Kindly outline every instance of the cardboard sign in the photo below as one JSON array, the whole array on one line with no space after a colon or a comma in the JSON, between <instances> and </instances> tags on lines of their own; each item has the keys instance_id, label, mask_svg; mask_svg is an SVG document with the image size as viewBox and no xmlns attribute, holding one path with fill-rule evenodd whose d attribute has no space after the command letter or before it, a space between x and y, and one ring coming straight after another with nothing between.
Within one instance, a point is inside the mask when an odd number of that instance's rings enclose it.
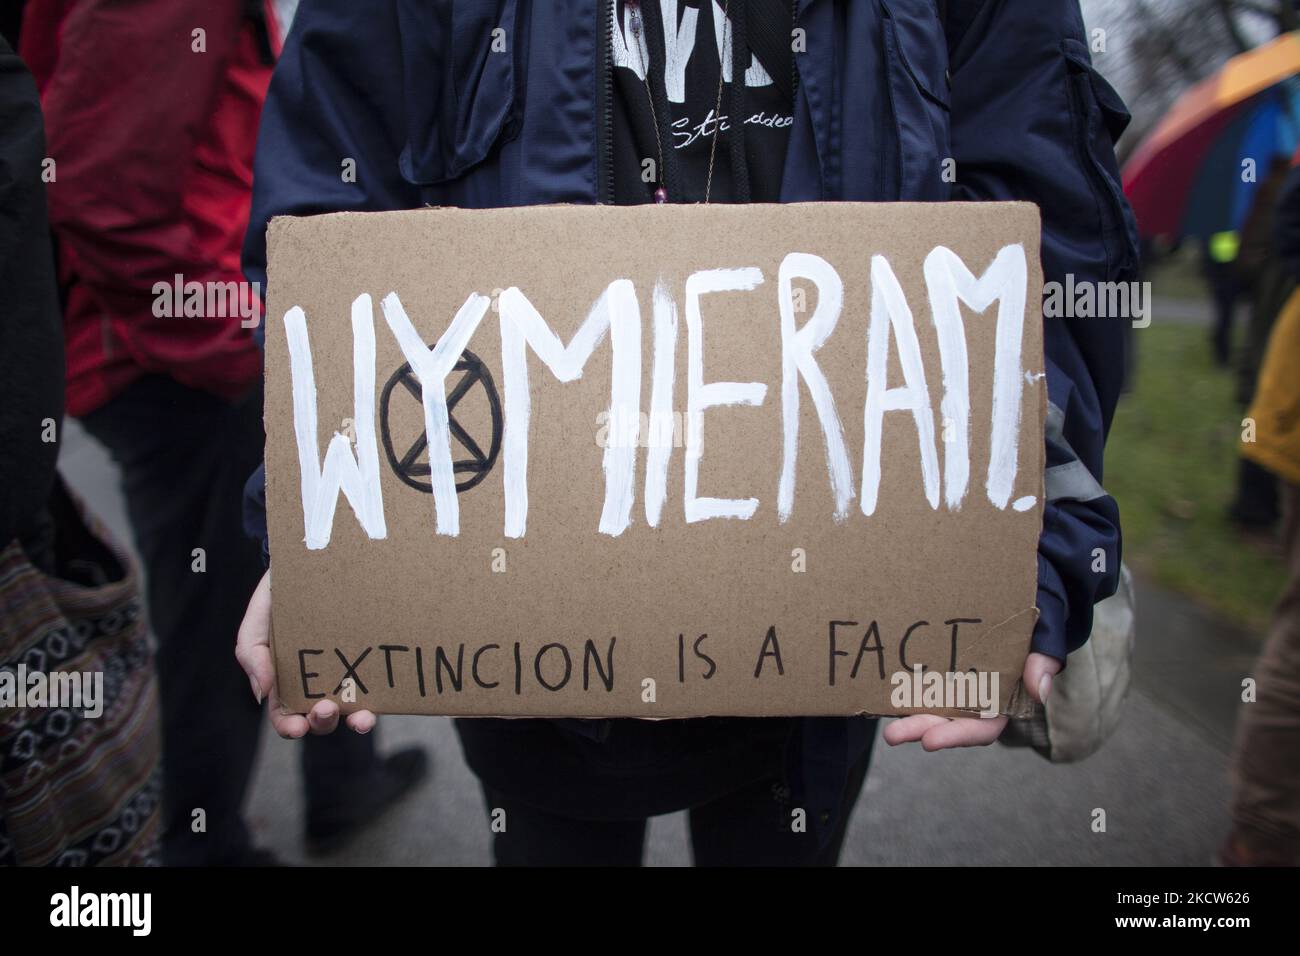
<instances>
[{"instance_id":1,"label":"cardboard sign","mask_svg":"<svg viewBox=\"0 0 1300 956\"><path fill-rule=\"evenodd\" d=\"M350 214L275 220L270 227L265 421L274 636L280 695L295 710L331 696L347 710L458 715L612 716L783 715L1017 710L1017 686L1036 616L1036 550L1042 518L1045 408L1038 209L1028 204L809 204L734 206L557 207Z\"/></svg>"}]
</instances>

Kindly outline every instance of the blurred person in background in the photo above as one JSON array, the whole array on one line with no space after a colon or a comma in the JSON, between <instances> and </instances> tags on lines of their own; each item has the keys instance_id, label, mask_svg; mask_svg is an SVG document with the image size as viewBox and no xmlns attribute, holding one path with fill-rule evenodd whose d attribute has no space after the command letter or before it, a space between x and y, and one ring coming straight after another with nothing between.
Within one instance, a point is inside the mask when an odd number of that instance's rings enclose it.
<instances>
[{"instance_id":1,"label":"blurred person in background","mask_svg":"<svg viewBox=\"0 0 1300 956\"><path fill-rule=\"evenodd\" d=\"M238 253L248 217L256 127L280 40L276 20L260 0L28 0L21 35L21 55L35 74L46 116L52 166L49 207L66 307L67 407L112 454L121 469L127 508L147 577L150 621L156 638L164 739L164 861L182 866L275 862L254 846L241 814L254 763L261 721L246 678L230 659L230 643L263 567L258 545L240 533L243 481L262 459L261 356L251 334L261 303L242 283ZM414 748L379 760L371 738L342 736L312 741L303 751L308 851L333 849L410 788L426 772L424 751ZM174 310L173 283L194 283L223 295L216 310L209 294L193 315ZM233 303L225 291L238 283Z\"/></svg>"},{"instance_id":2,"label":"blurred person in background","mask_svg":"<svg viewBox=\"0 0 1300 956\"><path fill-rule=\"evenodd\" d=\"M1241 443L1241 455L1280 479L1283 514L1281 530L1289 580L1276 607L1266 642L1254 671L1255 697L1242 703L1232 761L1232 830L1220 850L1220 861L1228 865L1297 865L1300 861L1300 292L1293 292L1274 325L1260 373L1258 388L1247 417L1255 423L1254 440ZM1292 169L1282 188L1276 216L1276 250L1280 262L1289 270L1294 280L1300 279L1300 170Z\"/></svg>"},{"instance_id":3,"label":"blurred person in background","mask_svg":"<svg viewBox=\"0 0 1300 956\"><path fill-rule=\"evenodd\" d=\"M55 465L63 426L64 368L61 317L43 178L47 156L36 84L6 40L0 37L0 285L6 299L0 311L0 535L0 865L145 865L158 863L162 788L157 692L138 579L129 559L61 483Z\"/></svg>"},{"instance_id":4,"label":"blurred person in background","mask_svg":"<svg viewBox=\"0 0 1300 956\"><path fill-rule=\"evenodd\" d=\"M1240 235L1234 230L1218 232L1202 241L1202 273L1209 288L1215 311L1211 335L1212 354L1219 367L1227 367L1230 359L1232 330L1238 301L1244 289L1236 264L1240 245Z\"/></svg>"},{"instance_id":5,"label":"blurred person in background","mask_svg":"<svg viewBox=\"0 0 1300 956\"><path fill-rule=\"evenodd\" d=\"M1248 297L1249 311L1244 340L1236 350L1237 398L1243 409L1249 405L1255 393L1258 376L1269 334L1277 317L1296 285L1295 274L1280 259L1275 238L1275 227L1279 198L1291 164L1285 157L1274 157L1252 203L1240 236L1239 248L1233 267L1237 282ZM1242 531L1271 533L1278 521L1280 510L1277 476L1248 458L1240 457L1236 493L1229 510L1229 519ZM1231 337L1226 333L1221 342L1216 331L1216 357L1225 368L1232 359Z\"/></svg>"},{"instance_id":6,"label":"blurred person in background","mask_svg":"<svg viewBox=\"0 0 1300 956\"><path fill-rule=\"evenodd\" d=\"M1282 257L1277 241L1277 228L1281 197L1292 167L1290 157L1273 157L1265 180L1261 184L1243 227L1237 263L1238 277L1249 298L1250 311L1244 337L1237 350L1238 398L1243 407L1249 404L1255 393L1259 371L1273 324L1296 286L1296 275Z\"/></svg>"}]
</instances>

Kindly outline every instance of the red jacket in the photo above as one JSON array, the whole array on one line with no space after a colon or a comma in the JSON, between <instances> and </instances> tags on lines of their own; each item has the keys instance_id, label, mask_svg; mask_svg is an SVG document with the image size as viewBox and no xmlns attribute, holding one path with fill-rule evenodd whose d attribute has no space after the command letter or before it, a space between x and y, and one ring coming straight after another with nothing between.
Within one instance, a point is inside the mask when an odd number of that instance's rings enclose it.
<instances>
[{"instance_id":1,"label":"red jacket","mask_svg":"<svg viewBox=\"0 0 1300 956\"><path fill-rule=\"evenodd\" d=\"M58 245L60 277L66 294L67 405L70 415L90 413L143 373L164 373L184 384L233 398L247 391L260 374L259 351L239 316L159 317L155 314L155 284L175 282L241 282L240 248L248 217L257 126L279 40L271 12L251 16L242 0L29 0L21 33L21 54L35 76L42 98L53 177L47 186L51 224Z\"/></svg>"}]
</instances>

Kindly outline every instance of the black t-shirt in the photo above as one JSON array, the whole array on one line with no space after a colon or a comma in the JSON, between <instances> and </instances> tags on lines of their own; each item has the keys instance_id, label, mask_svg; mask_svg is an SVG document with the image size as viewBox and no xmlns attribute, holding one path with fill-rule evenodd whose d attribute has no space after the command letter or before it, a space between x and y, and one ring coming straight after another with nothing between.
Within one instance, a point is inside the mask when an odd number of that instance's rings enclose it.
<instances>
[{"instance_id":1,"label":"black t-shirt","mask_svg":"<svg viewBox=\"0 0 1300 956\"><path fill-rule=\"evenodd\" d=\"M670 202L703 202L707 191L712 202L777 202L792 119L793 54L783 55L789 48L793 21L791 5L783 0L729 0L726 19L746 18L742 27L747 37L770 36L766 63L753 53L756 43L745 41L749 53L741 102L737 104L730 75L733 28L723 29L723 4L707 0L682 0L674 24L664 24L659 0L617 0L616 23L611 25L614 79L614 180L616 204L653 202L657 187L664 186ZM734 172L731 139L744 132L744 183L738 186ZM719 101L719 69L724 61L726 68ZM708 184L712 150L712 181Z\"/></svg>"}]
</instances>

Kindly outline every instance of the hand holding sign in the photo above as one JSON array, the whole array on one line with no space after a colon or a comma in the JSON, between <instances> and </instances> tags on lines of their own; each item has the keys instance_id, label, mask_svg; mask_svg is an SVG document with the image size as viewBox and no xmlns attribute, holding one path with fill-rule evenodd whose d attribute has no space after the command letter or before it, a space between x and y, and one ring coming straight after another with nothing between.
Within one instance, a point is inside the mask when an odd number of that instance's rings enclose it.
<instances>
[{"instance_id":1,"label":"hand holding sign","mask_svg":"<svg viewBox=\"0 0 1300 956\"><path fill-rule=\"evenodd\" d=\"M927 714L915 714L892 722L884 728L884 739L892 746L919 741L927 752L973 746L986 746L997 741L1010 719L1004 715L993 718L950 718ZM1032 698L1041 705L1045 705L1051 687L1052 677L1062 669L1061 661L1044 654L1034 652L1028 656L1022 679Z\"/></svg>"},{"instance_id":2,"label":"hand holding sign","mask_svg":"<svg viewBox=\"0 0 1300 956\"><path fill-rule=\"evenodd\" d=\"M263 575L251 598L237 636L236 658L250 679L254 695L259 704L265 699L268 703L268 712L273 727L280 736L289 739L301 738L309 731L315 734L331 734L338 726L339 706L330 700L318 700L307 715L292 713L282 705L275 682L275 667L270 647L271 613L270 570ZM376 716L366 709L349 714L346 721L349 727L359 733L369 733L376 724Z\"/></svg>"}]
</instances>

